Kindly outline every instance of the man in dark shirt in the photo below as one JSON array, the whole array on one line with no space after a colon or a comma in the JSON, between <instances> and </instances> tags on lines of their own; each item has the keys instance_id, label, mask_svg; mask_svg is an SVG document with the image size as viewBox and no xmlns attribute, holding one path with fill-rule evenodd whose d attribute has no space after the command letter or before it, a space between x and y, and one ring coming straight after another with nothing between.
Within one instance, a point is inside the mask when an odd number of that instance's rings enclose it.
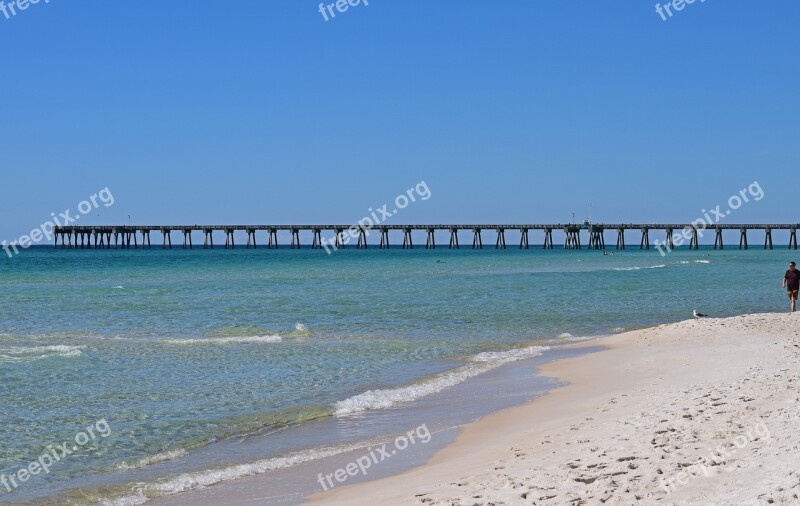
<instances>
[{"instance_id":1,"label":"man in dark shirt","mask_svg":"<svg viewBox=\"0 0 800 506\"><path fill-rule=\"evenodd\" d=\"M783 287L787 289L791 304L791 311L796 312L796 304L798 296L798 292L800 289L800 270L797 270L795 262L791 262L789 265L789 270L786 271L783 281Z\"/></svg>"}]
</instances>

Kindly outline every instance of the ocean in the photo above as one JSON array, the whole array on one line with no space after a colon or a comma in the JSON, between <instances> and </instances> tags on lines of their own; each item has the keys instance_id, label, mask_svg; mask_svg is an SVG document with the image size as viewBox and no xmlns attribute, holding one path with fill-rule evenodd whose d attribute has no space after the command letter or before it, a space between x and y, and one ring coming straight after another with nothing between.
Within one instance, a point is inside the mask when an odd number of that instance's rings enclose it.
<instances>
[{"instance_id":1,"label":"ocean","mask_svg":"<svg viewBox=\"0 0 800 506\"><path fill-rule=\"evenodd\" d=\"M797 254L782 247L772 250L676 250L663 258L657 251L626 250L604 257L600 251L528 250L377 250L341 250L329 255L321 250L201 250L60 250L33 248L0 263L0 475L17 476L16 486L0 486L1 502L91 502L103 498L126 505L278 467L285 468L348 449L399 429L402 416L434 398L441 427L459 420L448 419L448 393L511 365L557 355L562 345L637 328L688 319L694 308L713 316L788 310L788 300L779 283L787 264ZM37 474L30 465L66 441L73 451ZM360 416L359 430L347 434L323 428L328 421ZM397 413L391 424L378 414ZM17 473L30 468L26 481Z\"/></svg>"}]
</instances>

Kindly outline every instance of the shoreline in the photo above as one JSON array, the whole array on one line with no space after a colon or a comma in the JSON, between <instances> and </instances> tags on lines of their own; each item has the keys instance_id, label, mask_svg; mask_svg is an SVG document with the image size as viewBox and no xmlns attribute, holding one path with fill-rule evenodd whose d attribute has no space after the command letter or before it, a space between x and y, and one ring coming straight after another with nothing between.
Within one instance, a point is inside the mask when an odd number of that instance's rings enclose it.
<instances>
[{"instance_id":1,"label":"shoreline","mask_svg":"<svg viewBox=\"0 0 800 506\"><path fill-rule=\"evenodd\" d=\"M800 355L800 333L794 330L800 318L784 313L761 313L721 319L688 320L603 338L604 351L545 364L538 374L569 383L523 405L504 410L465 426L456 440L419 467L391 477L339 488L307 497L307 504L353 504L363 497L385 504L558 504L578 500L588 504L670 503L707 504L712 500L741 503L745 501L797 502L798 476L791 470L792 448L800 443L790 428L800 412L796 403L798 375L792 372L792 364Z\"/></svg>"},{"instance_id":2,"label":"shoreline","mask_svg":"<svg viewBox=\"0 0 800 506\"><path fill-rule=\"evenodd\" d=\"M273 504L298 504L307 496L322 490L316 480L317 473L337 468L365 452L368 446L386 442L405 431L425 425L434 436L431 442L403 452L389 462L373 467L367 477L350 479L352 484L382 476L390 476L418 466L438 450L453 442L462 427L492 413L527 402L560 385L538 374L538 366L579 354L596 352L601 349L598 335L579 342L561 344L547 348L532 344L503 351L488 352L474 356L487 361L519 357L485 371L447 388L389 408L370 410L342 416L327 416L290 427L292 441L301 438L312 446L263 456L257 460L231 461L224 463L225 456L237 458L235 452L259 445L261 440L275 447L275 443L256 435L229 440L222 449L232 450L221 454L219 444L208 445L187 456L131 470L140 477L116 483L86 478L84 485L65 492L30 499L47 503L60 499L84 501L91 498L110 504L139 504L145 501L149 504L219 504L233 497L228 504L237 504L242 500L256 500ZM216 459L219 465L163 475L164 467L185 466L203 459L203 455ZM452 374L467 366L461 366L413 385L425 385L433 379Z\"/></svg>"}]
</instances>

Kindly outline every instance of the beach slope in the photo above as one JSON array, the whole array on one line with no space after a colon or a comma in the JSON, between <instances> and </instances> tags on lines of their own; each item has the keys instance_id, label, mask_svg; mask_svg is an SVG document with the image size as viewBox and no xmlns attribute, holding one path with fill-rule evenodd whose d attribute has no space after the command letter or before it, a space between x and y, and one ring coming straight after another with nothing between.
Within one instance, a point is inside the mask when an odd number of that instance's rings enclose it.
<instances>
[{"instance_id":1,"label":"beach slope","mask_svg":"<svg viewBox=\"0 0 800 506\"><path fill-rule=\"evenodd\" d=\"M540 372L570 383L525 405L497 413L466 427L455 443L440 451L425 465L393 477L336 489L310 497L311 504L362 504L366 497L373 504L465 505L509 504L739 504L800 503L800 430L800 374L800 316L785 314L756 314L723 319L692 320L618 335L604 340L608 350L546 365Z\"/></svg>"}]
</instances>

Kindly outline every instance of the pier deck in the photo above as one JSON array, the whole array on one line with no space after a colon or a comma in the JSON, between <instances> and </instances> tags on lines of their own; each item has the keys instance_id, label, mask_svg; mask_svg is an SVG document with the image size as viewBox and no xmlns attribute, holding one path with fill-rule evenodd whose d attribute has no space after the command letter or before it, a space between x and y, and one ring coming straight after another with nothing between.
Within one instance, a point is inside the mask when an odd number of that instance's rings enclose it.
<instances>
[{"instance_id":1,"label":"pier deck","mask_svg":"<svg viewBox=\"0 0 800 506\"><path fill-rule=\"evenodd\" d=\"M749 249L748 232L757 231L764 233L764 249L773 249L773 231L788 231L788 248L797 250L797 229L800 224L718 224L703 226L677 223L645 224L623 223L614 224L570 223L560 224L435 224L358 226L354 225L199 225L70 226L56 227L54 231L54 247L65 249L123 249L152 248L151 233L162 234L161 248L172 249L172 234L179 233L181 248L194 248L193 235L202 235L202 248L214 248L214 236L224 235L224 240L218 244L226 248L234 248L236 235L246 234L245 248L259 247L259 235L263 240L262 246L273 250L279 247L278 236L289 234L287 245L294 250L301 247L301 233L306 236L305 244L314 249L342 249L352 242L356 249L365 249L369 247L368 237L375 235L380 237L379 243L373 245L385 250L390 247L390 232L402 232L402 247L409 250L414 247L412 231L425 231L425 249L435 249L437 233L449 235L449 249L461 249L460 236L469 231L472 249L483 249L483 231L495 232L495 249L506 249L506 234L510 231L518 233L520 249L529 249L531 231L541 232L543 249L554 249L554 231L562 238L564 249L583 249L605 250L607 234L615 234L614 249L623 250L632 245L644 250L655 248L661 251L687 245L692 249L698 249L701 237L714 234L714 249L724 249L724 231L735 231L739 240L739 249ZM638 234L638 241L631 244L626 241L626 231Z\"/></svg>"}]
</instances>

